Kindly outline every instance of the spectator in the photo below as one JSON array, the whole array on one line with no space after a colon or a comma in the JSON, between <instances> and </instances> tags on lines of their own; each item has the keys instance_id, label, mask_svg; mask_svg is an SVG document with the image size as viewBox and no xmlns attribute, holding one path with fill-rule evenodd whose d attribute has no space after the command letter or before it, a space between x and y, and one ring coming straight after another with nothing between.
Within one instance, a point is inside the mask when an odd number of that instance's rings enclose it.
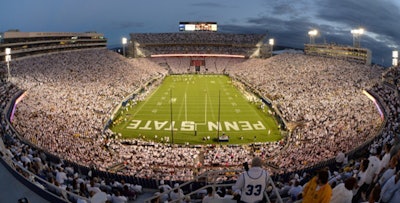
<instances>
[{"instance_id":1,"label":"spectator","mask_svg":"<svg viewBox=\"0 0 400 203\"><path fill-rule=\"evenodd\" d=\"M352 201L353 194L353 190L357 182L357 180L353 177L351 177L347 179L342 183L338 184L337 186L333 188L332 192L332 196L330 202L331 203L351 203Z\"/></svg>"},{"instance_id":2,"label":"spectator","mask_svg":"<svg viewBox=\"0 0 400 203\"><path fill-rule=\"evenodd\" d=\"M173 189L171 193L170 191L170 200L172 201L179 200L176 202L181 203L182 203L183 197L184 199L184 194L182 190L182 189L179 188L179 184L177 183L176 182Z\"/></svg>"},{"instance_id":3,"label":"spectator","mask_svg":"<svg viewBox=\"0 0 400 203\"><path fill-rule=\"evenodd\" d=\"M208 187L207 190L207 195L202 199L202 203L212 203L216 201L216 199L220 199L219 195L215 193L212 187Z\"/></svg>"},{"instance_id":4,"label":"spectator","mask_svg":"<svg viewBox=\"0 0 400 203\"><path fill-rule=\"evenodd\" d=\"M400 180L399 182L400 176L400 171L398 171L397 174L392 176L383 186L381 192L381 202L386 203L395 203L399 201L400 199Z\"/></svg>"},{"instance_id":5,"label":"spectator","mask_svg":"<svg viewBox=\"0 0 400 203\"><path fill-rule=\"evenodd\" d=\"M251 163L252 167L249 169L245 168L246 171L241 174L235 184L232 188L236 196L237 195L241 195L240 200L244 202L257 202L262 201L264 196L264 192L268 184L269 176L267 171L262 168L263 162L260 157L254 157Z\"/></svg>"},{"instance_id":6,"label":"spectator","mask_svg":"<svg viewBox=\"0 0 400 203\"><path fill-rule=\"evenodd\" d=\"M308 182L304 187L302 195L303 200L301 201L304 203L329 203L331 199L332 195L332 189L328 182L329 173L325 170L320 170L317 175Z\"/></svg>"},{"instance_id":7,"label":"spectator","mask_svg":"<svg viewBox=\"0 0 400 203\"><path fill-rule=\"evenodd\" d=\"M288 194L293 202L297 200L297 196L302 192L302 188L303 189L298 180L292 180L293 182L293 184L290 189L289 188Z\"/></svg>"}]
</instances>

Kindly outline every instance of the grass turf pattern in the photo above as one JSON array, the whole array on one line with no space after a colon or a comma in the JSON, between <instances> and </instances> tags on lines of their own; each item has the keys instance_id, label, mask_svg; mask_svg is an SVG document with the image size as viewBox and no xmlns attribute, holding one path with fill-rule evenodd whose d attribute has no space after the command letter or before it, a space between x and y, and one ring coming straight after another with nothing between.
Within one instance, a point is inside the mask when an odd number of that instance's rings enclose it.
<instances>
[{"instance_id":1,"label":"grass turf pattern","mask_svg":"<svg viewBox=\"0 0 400 203\"><path fill-rule=\"evenodd\" d=\"M219 142L223 144L242 144L246 143L275 141L281 139L281 134L274 116L270 114L268 107L262 104L260 100L250 94L240 90L234 85L229 77L224 75L171 75L166 77L160 86L146 98L134 105L129 106L120 110L111 128L114 132L122 134L122 138L136 138L161 142L167 142L177 144L214 144L219 143L218 137L223 138L229 137L229 142ZM171 122L173 127L171 131Z\"/></svg>"}]
</instances>

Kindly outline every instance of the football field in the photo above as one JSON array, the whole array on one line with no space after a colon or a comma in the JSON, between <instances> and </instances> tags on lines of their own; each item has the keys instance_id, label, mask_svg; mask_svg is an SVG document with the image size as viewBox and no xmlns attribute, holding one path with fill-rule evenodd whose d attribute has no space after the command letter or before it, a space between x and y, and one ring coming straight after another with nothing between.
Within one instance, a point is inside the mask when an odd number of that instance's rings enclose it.
<instances>
[{"instance_id":1,"label":"football field","mask_svg":"<svg viewBox=\"0 0 400 203\"><path fill-rule=\"evenodd\" d=\"M118 113L110 129L117 133L121 133L122 138L138 138L160 142L165 142L177 144L215 144L220 142L222 144L240 144L247 143L275 141L281 139L281 134L274 116L270 115L271 111L251 94L241 91L233 85L231 80L228 76L220 75L172 75L166 77L160 86L141 101L134 105L130 105L122 111ZM222 140L217 138L228 138L230 141Z\"/></svg>"}]
</instances>

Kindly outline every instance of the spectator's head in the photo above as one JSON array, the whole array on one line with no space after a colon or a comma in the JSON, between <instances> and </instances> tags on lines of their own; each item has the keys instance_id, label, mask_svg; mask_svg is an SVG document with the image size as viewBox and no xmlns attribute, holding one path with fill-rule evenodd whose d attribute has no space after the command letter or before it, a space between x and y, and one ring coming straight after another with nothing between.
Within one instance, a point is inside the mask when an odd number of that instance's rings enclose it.
<instances>
[{"instance_id":1,"label":"spectator's head","mask_svg":"<svg viewBox=\"0 0 400 203\"><path fill-rule=\"evenodd\" d=\"M252 160L252 164L251 162L252 167L262 167L263 162L261 158L259 157L254 157Z\"/></svg>"},{"instance_id":2,"label":"spectator's head","mask_svg":"<svg viewBox=\"0 0 400 203\"><path fill-rule=\"evenodd\" d=\"M179 190L179 183L175 183L174 186L174 192L178 192Z\"/></svg>"},{"instance_id":3,"label":"spectator's head","mask_svg":"<svg viewBox=\"0 0 400 203\"><path fill-rule=\"evenodd\" d=\"M320 170L317 175L318 179L318 183L322 185L326 184L328 181L329 175L328 171L324 170Z\"/></svg>"},{"instance_id":4,"label":"spectator's head","mask_svg":"<svg viewBox=\"0 0 400 203\"><path fill-rule=\"evenodd\" d=\"M389 163L389 167L391 168L395 168L396 167L398 163L398 159L397 156L393 156L395 157L392 157Z\"/></svg>"},{"instance_id":5,"label":"spectator's head","mask_svg":"<svg viewBox=\"0 0 400 203\"><path fill-rule=\"evenodd\" d=\"M191 199L189 195L186 195L184 199L184 202L191 202Z\"/></svg>"},{"instance_id":6,"label":"spectator's head","mask_svg":"<svg viewBox=\"0 0 400 203\"><path fill-rule=\"evenodd\" d=\"M352 177L349 178L344 181L345 188L349 190L353 190L354 187L357 182L356 178Z\"/></svg>"},{"instance_id":7,"label":"spectator's head","mask_svg":"<svg viewBox=\"0 0 400 203\"><path fill-rule=\"evenodd\" d=\"M212 194L213 190L213 188L212 187L208 187L207 189L207 193L208 195Z\"/></svg>"},{"instance_id":8,"label":"spectator's head","mask_svg":"<svg viewBox=\"0 0 400 203\"><path fill-rule=\"evenodd\" d=\"M387 143L384 145L385 153L389 153L392 147L393 146L389 143Z\"/></svg>"},{"instance_id":9,"label":"spectator's head","mask_svg":"<svg viewBox=\"0 0 400 203\"><path fill-rule=\"evenodd\" d=\"M364 159L361 164L360 169L360 171L366 171L368 167L369 163L369 160L368 159Z\"/></svg>"}]
</instances>

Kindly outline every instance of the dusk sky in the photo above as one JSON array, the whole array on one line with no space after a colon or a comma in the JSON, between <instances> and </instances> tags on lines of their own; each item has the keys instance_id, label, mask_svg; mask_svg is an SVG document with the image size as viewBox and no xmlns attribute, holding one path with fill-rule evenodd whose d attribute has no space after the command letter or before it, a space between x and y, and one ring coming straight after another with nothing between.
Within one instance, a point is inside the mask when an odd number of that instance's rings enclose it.
<instances>
[{"instance_id":1,"label":"dusk sky","mask_svg":"<svg viewBox=\"0 0 400 203\"><path fill-rule=\"evenodd\" d=\"M361 38L361 46L371 49L373 53L373 62L389 66L391 62L391 51L400 47L400 0L253 0L249 1L229 0L148 0L144 1L126 0L12 0L2 2L0 8L0 32L15 29L25 32L75 32L96 31L104 34L108 41L108 47L121 45L121 37L129 37L129 33L164 32L178 32L178 21L214 21L218 23L219 32L238 33L268 33L270 37L274 38L277 45L303 48L305 43L309 42L308 31L312 29L318 29L320 34L316 39L316 43L333 43L351 45L353 40L350 30L361 27L367 31Z\"/></svg>"}]
</instances>

